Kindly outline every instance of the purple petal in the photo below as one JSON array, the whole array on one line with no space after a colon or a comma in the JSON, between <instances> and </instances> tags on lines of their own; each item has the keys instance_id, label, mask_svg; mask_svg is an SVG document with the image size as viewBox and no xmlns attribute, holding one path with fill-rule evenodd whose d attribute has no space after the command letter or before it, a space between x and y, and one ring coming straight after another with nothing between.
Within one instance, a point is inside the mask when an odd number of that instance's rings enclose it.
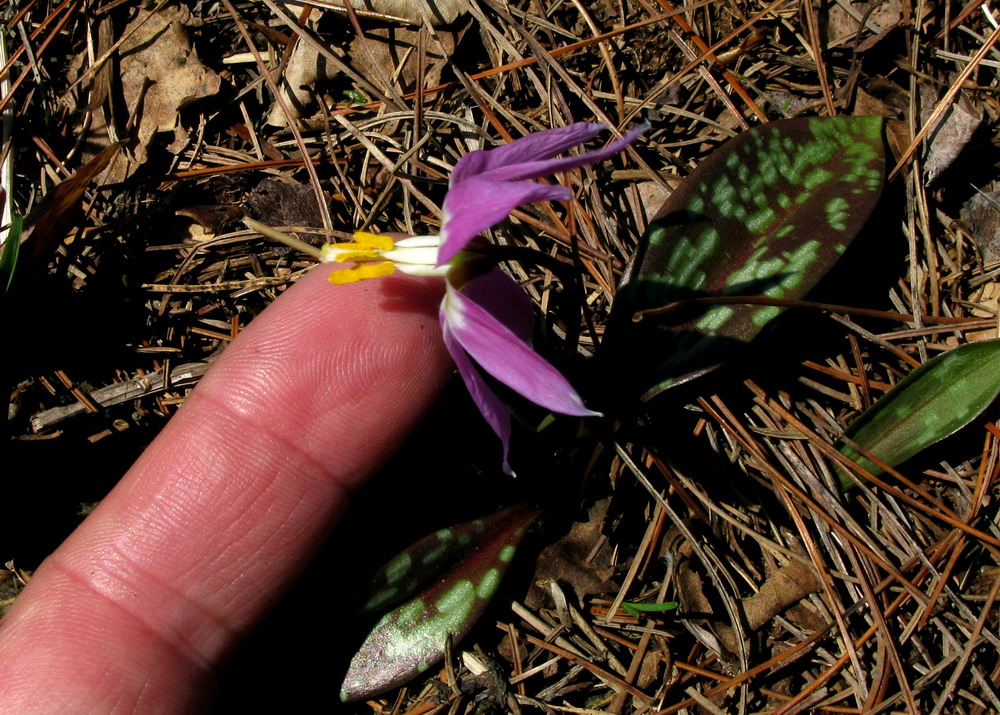
<instances>
[{"instance_id":1,"label":"purple petal","mask_svg":"<svg viewBox=\"0 0 1000 715\"><path fill-rule=\"evenodd\" d=\"M449 185L454 186L469 178L502 166L550 158L587 141L606 129L606 125L582 122L567 126L533 133L493 149L472 151L461 158L453 169Z\"/></svg>"},{"instance_id":2,"label":"purple petal","mask_svg":"<svg viewBox=\"0 0 1000 715\"><path fill-rule=\"evenodd\" d=\"M578 416L594 416L600 414L586 409L578 394L562 374L540 356L523 340L516 335L498 319L448 284L444 305L444 318L447 328L473 360L487 373L536 404L557 413Z\"/></svg>"},{"instance_id":3,"label":"purple petal","mask_svg":"<svg viewBox=\"0 0 1000 715\"><path fill-rule=\"evenodd\" d=\"M643 124L631 129L621 138L602 148L563 158L531 161L494 168L482 176L483 180L487 178L504 181L514 181L541 178L582 166L595 164L611 157L622 151L647 129L648 125Z\"/></svg>"},{"instance_id":4,"label":"purple petal","mask_svg":"<svg viewBox=\"0 0 1000 715\"><path fill-rule=\"evenodd\" d=\"M506 473L514 475L508 463L508 454L511 430L511 420L509 412L504 404L488 386L476 367L469 358L456 335L452 331L445 312L445 303L442 303L439 315L445 345L455 364L474 402L490 426L501 440L503 457L503 468Z\"/></svg>"},{"instance_id":5,"label":"purple petal","mask_svg":"<svg viewBox=\"0 0 1000 715\"><path fill-rule=\"evenodd\" d=\"M578 155L554 159L537 159L560 153L581 141L570 142L571 138L584 140L604 129L603 125L579 123L568 127L540 132L499 148L480 153L465 165L460 161L452 175L451 186L444 203L444 220L441 231L442 241L438 256L438 265L444 264L456 255L478 234L504 220L518 206L540 200L568 200L571 195L567 188L556 185L540 185L523 181L551 175L574 168L599 162L620 152L648 128L646 124L635 127L618 140L605 147ZM544 143L539 140L552 134L552 142ZM522 142L524 147L516 151L511 149ZM511 158L525 159L518 163L510 163ZM502 161L492 159L498 152ZM474 152L466 156L471 157L478 153Z\"/></svg>"},{"instance_id":6,"label":"purple petal","mask_svg":"<svg viewBox=\"0 0 1000 715\"><path fill-rule=\"evenodd\" d=\"M443 265L461 251L475 237L483 231L505 220L511 212L521 205L544 200L568 200L571 196L568 189L561 185L547 185L530 182L499 182L479 177L472 177L451 188L444 201L444 220L441 231L442 241L438 255L438 266Z\"/></svg>"},{"instance_id":7,"label":"purple petal","mask_svg":"<svg viewBox=\"0 0 1000 715\"><path fill-rule=\"evenodd\" d=\"M462 295L482 308L526 343L530 343L535 323L533 306L529 297L517 282L497 267L488 273L467 282L461 288Z\"/></svg>"}]
</instances>

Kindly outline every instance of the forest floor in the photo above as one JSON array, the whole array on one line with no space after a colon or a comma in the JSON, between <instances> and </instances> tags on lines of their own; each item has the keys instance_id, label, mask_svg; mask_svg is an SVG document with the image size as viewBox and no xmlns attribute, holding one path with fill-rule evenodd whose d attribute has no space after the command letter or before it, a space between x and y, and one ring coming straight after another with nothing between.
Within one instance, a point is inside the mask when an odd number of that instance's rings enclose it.
<instances>
[{"instance_id":1,"label":"forest floor","mask_svg":"<svg viewBox=\"0 0 1000 715\"><path fill-rule=\"evenodd\" d=\"M667 0L525 0L359 1L347 12L331 3L68 1L4 7L8 85L3 88L5 213L29 217L15 279L3 308L9 403L7 463L27 467L5 471L0 551L0 605L7 607L35 567L106 493L173 414L221 349L313 264L242 225L245 215L313 242L348 238L356 229L424 235L437 231L450 168L467 152L577 121L601 121L620 133L645 120L651 127L633 147L607 162L564 176L575 200L523 207L489 235L497 243L539 250L582 276L586 320L564 310L559 278L542 266L505 263L545 317L540 343L584 363L600 342L619 280L650 222L673 189L725 141L762 123L800 116L883 116L889 177L874 216L814 297L845 309L795 308L719 371L650 402L638 430L621 429L556 448L524 435L517 480L500 473L496 444L456 378L420 430L467 434L436 467L442 484L413 484L406 464L432 458L413 443L361 498L330 543L373 523L399 525L356 560L377 563L422 535L522 499L560 504L524 542L510 576L478 627L436 667L405 686L344 710L400 714L480 712L655 713L693 712L1000 713L1000 438L994 406L960 431L872 483L841 492L830 460L843 430L914 368L959 345L997 337L1000 263L999 27L988 2L704 1L676 7ZM290 707L323 693L333 708L344 655L317 664L298 654L306 638L333 642L350 617L331 610L325 595L346 583L326 551L226 672L220 709ZM621 604L673 602L677 609L636 611ZM561 477L539 486L550 468Z\"/></svg>"}]
</instances>

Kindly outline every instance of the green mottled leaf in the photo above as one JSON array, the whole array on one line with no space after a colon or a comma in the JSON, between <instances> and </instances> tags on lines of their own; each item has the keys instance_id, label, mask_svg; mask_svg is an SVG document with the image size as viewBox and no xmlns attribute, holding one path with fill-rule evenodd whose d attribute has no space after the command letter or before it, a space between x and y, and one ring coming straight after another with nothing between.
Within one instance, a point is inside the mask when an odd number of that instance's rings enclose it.
<instances>
[{"instance_id":1,"label":"green mottled leaf","mask_svg":"<svg viewBox=\"0 0 1000 715\"><path fill-rule=\"evenodd\" d=\"M927 447L959 430L981 414L1000 394L1000 339L966 344L936 357L912 372L852 423L845 433L846 437L890 467L898 465ZM874 476L882 473L883 469L861 455L851 446L846 444L838 450ZM841 484L845 489L853 485L853 478L841 472Z\"/></svg>"},{"instance_id":2,"label":"green mottled leaf","mask_svg":"<svg viewBox=\"0 0 1000 715\"><path fill-rule=\"evenodd\" d=\"M431 581L455 564L467 550L478 544L495 521L504 517L506 510L486 519L478 519L435 532L414 543L387 563L373 576L367 596L360 610L361 614L375 614L383 612L413 596Z\"/></svg>"},{"instance_id":3,"label":"green mottled leaf","mask_svg":"<svg viewBox=\"0 0 1000 715\"><path fill-rule=\"evenodd\" d=\"M634 322L635 314L693 298L735 296L762 296L773 299L800 299L828 272L864 224L880 197L885 167L881 119L876 117L794 119L770 123L740 134L716 150L673 193L649 227L619 289L602 349L605 367L623 378L629 394L652 396L714 368L751 339L780 312L780 307L732 303L689 307Z\"/></svg>"},{"instance_id":4,"label":"green mottled leaf","mask_svg":"<svg viewBox=\"0 0 1000 715\"><path fill-rule=\"evenodd\" d=\"M372 601L392 600L404 591L414 591L430 577L431 585L380 619L352 660L342 687L341 698L349 702L371 697L403 683L441 660L447 638L458 641L471 629L495 592L526 529L537 516L539 510L525 506L515 506L486 518L439 531L425 538L392 560L378 573L376 588L366 607L373 608ZM387 588L398 587L391 597L381 596ZM461 548L455 548L466 536L470 537ZM424 563L431 567L423 574L419 574Z\"/></svg>"}]
</instances>

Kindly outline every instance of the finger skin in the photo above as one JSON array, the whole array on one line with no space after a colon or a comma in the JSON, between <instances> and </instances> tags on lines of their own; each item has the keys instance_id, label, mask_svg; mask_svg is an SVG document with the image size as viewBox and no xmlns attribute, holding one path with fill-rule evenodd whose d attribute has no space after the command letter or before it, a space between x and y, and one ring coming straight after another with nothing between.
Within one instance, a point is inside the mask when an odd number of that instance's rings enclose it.
<instances>
[{"instance_id":1,"label":"finger skin","mask_svg":"<svg viewBox=\"0 0 1000 715\"><path fill-rule=\"evenodd\" d=\"M451 369L436 321L441 281L395 277L334 288L324 279L330 268L322 265L258 316L219 358L176 415L106 499L39 569L0 625L0 712L173 713L192 709L218 661L301 570L347 504L351 492L393 453L435 398Z\"/></svg>"}]
</instances>

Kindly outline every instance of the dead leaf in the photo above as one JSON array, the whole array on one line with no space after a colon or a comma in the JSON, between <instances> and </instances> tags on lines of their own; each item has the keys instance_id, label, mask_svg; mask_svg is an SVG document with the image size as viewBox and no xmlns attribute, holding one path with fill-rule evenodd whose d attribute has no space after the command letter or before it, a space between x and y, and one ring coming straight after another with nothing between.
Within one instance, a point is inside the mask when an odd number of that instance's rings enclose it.
<instances>
[{"instance_id":1,"label":"dead leaf","mask_svg":"<svg viewBox=\"0 0 1000 715\"><path fill-rule=\"evenodd\" d=\"M323 225L317 201L312 187L276 178L267 178L260 182L246 200L247 205L261 222L269 226L299 226L314 227Z\"/></svg>"},{"instance_id":2,"label":"dead leaf","mask_svg":"<svg viewBox=\"0 0 1000 715\"><path fill-rule=\"evenodd\" d=\"M960 214L963 224L972 236L983 255L984 260L989 261L1000 259L1000 182L993 182L979 189L963 206Z\"/></svg>"},{"instance_id":3,"label":"dead leaf","mask_svg":"<svg viewBox=\"0 0 1000 715\"><path fill-rule=\"evenodd\" d=\"M579 600L589 595L609 593L617 588L610 580L613 573L609 558L610 548L604 548L592 559L587 561L592 551L602 537L604 522L610 501L606 499L595 504L589 511L587 522L574 522L569 533L543 550L538 558L532 587L524 603L530 608L538 608L549 604L547 583L559 581L570 585Z\"/></svg>"},{"instance_id":4,"label":"dead leaf","mask_svg":"<svg viewBox=\"0 0 1000 715\"><path fill-rule=\"evenodd\" d=\"M455 34L450 32L437 32L437 41L425 43L425 56L423 72L419 74L417 54L420 31L392 26L382 26L367 31L365 37L354 37L348 50L352 63L359 73L373 81L377 78L395 78L394 85L403 93L414 91L419 81L425 87L432 87L440 83L441 74L449 55L454 51L456 42ZM378 81L375 85L384 87L385 81Z\"/></svg>"},{"instance_id":5,"label":"dead leaf","mask_svg":"<svg viewBox=\"0 0 1000 715\"><path fill-rule=\"evenodd\" d=\"M859 87L856 92L856 96L853 114L858 115L875 115L890 118L896 117L898 112L896 108L871 94L863 88Z\"/></svg>"},{"instance_id":6,"label":"dead leaf","mask_svg":"<svg viewBox=\"0 0 1000 715\"><path fill-rule=\"evenodd\" d=\"M239 207L231 205L200 205L183 208L175 211L176 215L190 219L211 234L217 234L233 225L243 217L243 212Z\"/></svg>"},{"instance_id":7,"label":"dead leaf","mask_svg":"<svg viewBox=\"0 0 1000 715\"><path fill-rule=\"evenodd\" d=\"M672 189L656 181L646 181L638 184L637 188L642 205L646 208L650 216L661 206L665 203L672 191Z\"/></svg>"},{"instance_id":8,"label":"dead leaf","mask_svg":"<svg viewBox=\"0 0 1000 715\"><path fill-rule=\"evenodd\" d=\"M95 73L89 88L89 101L86 111L91 112L100 107L108 98L111 88L113 64L106 61ZM112 22L110 14L106 14L95 21L97 25L97 56L104 56L114 43Z\"/></svg>"},{"instance_id":9,"label":"dead leaf","mask_svg":"<svg viewBox=\"0 0 1000 715\"><path fill-rule=\"evenodd\" d=\"M306 106L312 101L312 92L310 88L315 82L330 79L339 73L327 61L325 57L310 43L300 41L295 44L280 82L280 89L282 100L293 120L306 115ZM277 101L272 107L266 122L272 126L287 127L289 117Z\"/></svg>"},{"instance_id":10,"label":"dead leaf","mask_svg":"<svg viewBox=\"0 0 1000 715\"><path fill-rule=\"evenodd\" d=\"M980 288L972 299L974 306L971 311L973 316L997 319L1000 314L1000 283L991 281ZM966 336L969 342L993 339L998 338L998 331L997 326L986 330L969 331Z\"/></svg>"},{"instance_id":11,"label":"dead leaf","mask_svg":"<svg viewBox=\"0 0 1000 715\"><path fill-rule=\"evenodd\" d=\"M665 664L669 665L671 661L670 649L658 638L649 648L644 655L640 665L640 669L636 679L636 685L640 690L645 690L662 679L664 670L668 672L669 668L660 668Z\"/></svg>"},{"instance_id":12,"label":"dead leaf","mask_svg":"<svg viewBox=\"0 0 1000 715\"><path fill-rule=\"evenodd\" d=\"M981 122L983 109L961 94L952 105L947 109L935 128L929 133L925 142L925 162L926 184L931 184L957 157ZM920 84L921 106L921 122L929 121L937 100L934 90L927 84Z\"/></svg>"},{"instance_id":13,"label":"dead leaf","mask_svg":"<svg viewBox=\"0 0 1000 715\"><path fill-rule=\"evenodd\" d=\"M901 0L876 1L867 3L851 2L849 6L852 12L846 10L844 4L830 3L826 12L821 14L820 20L821 26L826 32L825 44L829 47L853 43L861 26L861 21L870 10L865 27L879 35L899 25L902 18Z\"/></svg>"},{"instance_id":14,"label":"dead leaf","mask_svg":"<svg viewBox=\"0 0 1000 715\"><path fill-rule=\"evenodd\" d=\"M132 149L133 161L117 163L106 176L107 181L120 181L133 173L146 159L147 150L157 133L175 131L175 142L187 140L178 121L179 111L196 101L217 94L221 85L221 78L199 60L188 38L186 26L191 23L191 12L186 7L170 5L155 13L142 9L124 31L125 40L119 49L120 85L129 117L137 115L138 125L134 133L136 143ZM109 143L108 111L105 107L105 111L94 113L89 139L100 146ZM125 118L118 118L119 124L124 125Z\"/></svg>"},{"instance_id":15,"label":"dead leaf","mask_svg":"<svg viewBox=\"0 0 1000 715\"><path fill-rule=\"evenodd\" d=\"M450 24L462 13L466 11L467 5L465 0L353 0L351 6L358 11L368 11L382 15L400 19L417 25L422 24L425 14L433 26ZM335 0L335 4L342 4L342 0Z\"/></svg>"},{"instance_id":16,"label":"dead leaf","mask_svg":"<svg viewBox=\"0 0 1000 715\"><path fill-rule=\"evenodd\" d=\"M20 265L29 270L38 267L64 238L82 211L81 201L84 193L92 180L100 174L120 151L122 144L116 144L107 148L71 176L46 193L42 200L26 218L21 236Z\"/></svg>"},{"instance_id":17,"label":"dead leaf","mask_svg":"<svg viewBox=\"0 0 1000 715\"><path fill-rule=\"evenodd\" d=\"M771 104L777 108L785 117L790 118L797 116L803 111L812 105L812 101L797 94L782 89L766 90L764 94Z\"/></svg>"},{"instance_id":18,"label":"dead leaf","mask_svg":"<svg viewBox=\"0 0 1000 715\"><path fill-rule=\"evenodd\" d=\"M819 578L815 570L811 565L797 561L792 561L771 574L756 593L741 600L745 617L750 630L756 631L780 613L821 588Z\"/></svg>"},{"instance_id":19,"label":"dead leaf","mask_svg":"<svg viewBox=\"0 0 1000 715\"><path fill-rule=\"evenodd\" d=\"M736 630L728 623L724 613L720 618L719 609L714 607L705 586L705 582L697 571L698 565L693 557L694 551L687 542L681 542L675 551L676 567L674 577L682 613L686 615L684 625L709 648L724 657L738 654L740 649ZM738 600L738 607L742 612L748 633L757 631L779 614L790 608L822 587L815 569L807 563L793 561L769 573L756 593Z\"/></svg>"},{"instance_id":20,"label":"dead leaf","mask_svg":"<svg viewBox=\"0 0 1000 715\"><path fill-rule=\"evenodd\" d=\"M424 66L420 72L417 55L420 31L391 25L383 25L366 29L365 35L353 38L346 52L352 68L383 91L387 91L389 82L399 94L415 91L420 81L423 87L432 87L440 83L442 71L456 44L456 33L444 31L437 33L437 41L425 43ZM334 79L339 73L319 52L307 43L299 41L293 50L281 82L282 97L293 119L305 116L306 107L311 103L315 84ZM268 124L284 128L288 123L288 118L276 102L269 113ZM333 103L339 102L340 98L333 98Z\"/></svg>"}]
</instances>

